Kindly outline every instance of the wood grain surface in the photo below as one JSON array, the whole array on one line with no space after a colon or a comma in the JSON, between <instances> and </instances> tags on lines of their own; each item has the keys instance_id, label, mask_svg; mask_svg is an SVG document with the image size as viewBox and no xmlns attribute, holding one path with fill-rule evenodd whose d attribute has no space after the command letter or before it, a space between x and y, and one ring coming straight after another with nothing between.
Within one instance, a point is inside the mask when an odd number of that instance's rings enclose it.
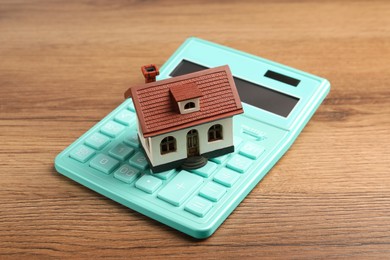
<instances>
[{"instance_id":1,"label":"wood grain surface","mask_svg":"<svg viewBox=\"0 0 390 260\"><path fill-rule=\"evenodd\" d=\"M313 258L390 258L390 86L390 1L384 1L185 1L35 1L7 0L0 3L0 258L154 258ZM263 180L238 207L212 237L200 241L193 239L114 202L62 176L54 170L53 162L56 155L123 101L123 92L132 85L143 81L139 66L153 62L161 66L188 36L196 36L269 59L327 78L332 84L331 92L292 147Z\"/></svg>"}]
</instances>

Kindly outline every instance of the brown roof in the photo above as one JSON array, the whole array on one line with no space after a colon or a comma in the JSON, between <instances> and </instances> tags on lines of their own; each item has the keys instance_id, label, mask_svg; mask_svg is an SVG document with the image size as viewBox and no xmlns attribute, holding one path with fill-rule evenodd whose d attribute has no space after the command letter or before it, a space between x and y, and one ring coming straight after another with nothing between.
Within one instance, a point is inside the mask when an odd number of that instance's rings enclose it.
<instances>
[{"instance_id":1,"label":"brown roof","mask_svg":"<svg viewBox=\"0 0 390 260\"><path fill-rule=\"evenodd\" d=\"M130 88L125 94L126 98L130 96L130 91L132 97L142 131L145 137L149 137L177 130L243 113L241 102L229 67L227 65L219 67L205 70L168 79L162 80L136 87ZM200 99L200 110L192 113L184 114L180 114L175 107L174 102L170 94L170 90L185 87L192 84L196 84L197 88L201 94ZM189 95L193 97L196 90ZM179 93L183 93L180 89Z\"/></svg>"},{"instance_id":2,"label":"brown roof","mask_svg":"<svg viewBox=\"0 0 390 260\"><path fill-rule=\"evenodd\" d=\"M190 99L197 98L202 96L202 94L198 87L197 87L196 83L193 82L193 83L182 85L178 85L172 86L169 88L172 95L176 102L178 102Z\"/></svg>"}]
</instances>

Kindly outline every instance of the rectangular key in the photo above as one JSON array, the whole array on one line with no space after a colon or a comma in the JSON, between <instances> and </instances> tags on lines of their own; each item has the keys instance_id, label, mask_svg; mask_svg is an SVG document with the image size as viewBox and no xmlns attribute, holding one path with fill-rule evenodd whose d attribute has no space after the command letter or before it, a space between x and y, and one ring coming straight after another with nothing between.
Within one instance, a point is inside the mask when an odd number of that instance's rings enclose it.
<instances>
[{"instance_id":1,"label":"rectangular key","mask_svg":"<svg viewBox=\"0 0 390 260\"><path fill-rule=\"evenodd\" d=\"M130 183L134 181L138 176L140 172L139 170L133 167L126 164L123 164L118 170L114 172L114 177L126 183Z\"/></svg>"},{"instance_id":2,"label":"rectangular key","mask_svg":"<svg viewBox=\"0 0 390 260\"><path fill-rule=\"evenodd\" d=\"M148 167L148 163L145 156L142 152L138 152L132 156L129 161L130 165L134 166L142 170L144 170Z\"/></svg>"},{"instance_id":3,"label":"rectangular key","mask_svg":"<svg viewBox=\"0 0 390 260\"><path fill-rule=\"evenodd\" d=\"M235 182L239 179L240 175L240 174L235 171L231 170L227 168L222 168L221 170L216 173L213 180L227 187L232 187Z\"/></svg>"},{"instance_id":4,"label":"rectangular key","mask_svg":"<svg viewBox=\"0 0 390 260\"><path fill-rule=\"evenodd\" d=\"M239 153L251 159L258 159L260 156L264 151L265 150L264 147L258 145L253 143L247 142L242 146L241 147Z\"/></svg>"},{"instance_id":5,"label":"rectangular key","mask_svg":"<svg viewBox=\"0 0 390 260\"><path fill-rule=\"evenodd\" d=\"M119 135L125 128L124 126L120 124L113 121L109 121L109 122L102 126L101 130L100 131L105 134L113 138Z\"/></svg>"},{"instance_id":6,"label":"rectangular key","mask_svg":"<svg viewBox=\"0 0 390 260\"><path fill-rule=\"evenodd\" d=\"M227 190L222 186L214 182L209 182L200 190L199 195L211 201L216 202L220 199L221 199L224 194L225 194Z\"/></svg>"},{"instance_id":7,"label":"rectangular key","mask_svg":"<svg viewBox=\"0 0 390 260\"><path fill-rule=\"evenodd\" d=\"M204 217L207 213L212 207L212 203L209 201L203 198L197 196L193 198L186 204L186 205L184 209L189 212L199 217Z\"/></svg>"},{"instance_id":8,"label":"rectangular key","mask_svg":"<svg viewBox=\"0 0 390 260\"><path fill-rule=\"evenodd\" d=\"M90 161L90 166L106 174L110 174L114 168L115 168L119 165L119 161L108 156L103 154L98 154L97 156Z\"/></svg>"},{"instance_id":9,"label":"rectangular key","mask_svg":"<svg viewBox=\"0 0 390 260\"><path fill-rule=\"evenodd\" d=\"M175 206L180 206L203 182L203 178L199 176L186 171L182 169L158 194L158 198L159 198Z\"/></svg>"},{"instance_id":10,"label":"rectangular key","mask_svg":"<svg viewBox=\"0 0 390 260\"><path fill-rule=\"evenodd\" d=\"M122 143L119 143L109 151L109 154L116 158L116 159L123 160L127 159L133 152L134 154L134 149Z\"/></svg>"},{"instance_id":11,"label":"rectangular key","mask_svg":"<svg viewBox=\"0 0 390 260\"><path fill-rule=\"evenodd\" d=\"M229 168L241 173L243 173L247 170L248 170L251 165L253 162L252 160L248 158L238 154L236 154L228 161L229 162L225 165Z\"/></svg>"},{"instance_id":12,"label":"rectangular key","mask_svg":"<svg viewBox=\"0 0 390 260\"><path fill-rule=\"evenodd\" d=\"M151 194L157 190L162 184L162 182L161 180L157 178L147 174L148 175L143 175L135 184L136 187L141 190L147 193Z\"/></svg>"},{"instance_id":13,"label":"rectangular key","mask_svg":"<svg viewBox=\"0 0 390 260\"><path fill-rule=\"evenodd\" d=\"M95 149L99 150L103 148L106 144L110 142L110 138L100 133L94 133L85 140L85 143L89 146Z\"/></svg>"},{"instance_id":14,"label":"rectangular key","mask_svg":"<svg viewBox=\"0 0 390 260\"><path fill-rule=\"evenodd\" d=\"M82 163L84 163L85 162L95 154L95 150L92 149L84 145L80 145L71 151L69 155L70 157Z\"/></svg>"},{"instance_id":15,"label":"rectangular key","mask_svg":"<svg viewBox=\"0 0 390 260\"><path fill-rule=\"evenodd\" d=\"M218 164L221 164L228 158L229 154L227 154L217 157L211 158L210 160Z\"/></svg>"},{"instance_id":16,"label":"rectangular key","mask_svg":"<svg viewBox=\"0 0 390 260\"><path fill-rule=\"evenodd\" d=\"M128 110L122 110L122 111L118 113L115 117L115 121L116 121L127 126L135 122L135 113L132 112Z\"/></svg>"},{"instance_id":17,"label":"rectangular key","mask_svg":"<svg viewBox=\"0 0 390 260\"><path fill-rule=\"evenodd\" d=\"M153 173L150 169L150 174L163 180L167 180L168 179L175 173L175 169L172 169L170 170L158 173Z\"/></svg>"},{"instance_id":18,"label":"rectangular key","mask_svg":"<svg viewBox=\"0 0 390 260\"><path fill-rule=\"evenodd\" d=\"M130 103L128 107L129 110L135 112L135 110L134 103Z\"/></svg>"},{"instance_id":19,"label":"rectangular key","mask_svg":"<svg viewBox=\"0 0 390 260\"><path fill-rule=\"evenodd\" d=\"M266 136L264 132L244 125L241 128L243 133L247 135L248 135L253 138L257 141L260 141L266 139Z\"/></svg>"},{"instance_id":20,"label":"rectangular key","mask_svg":"<svg viewBox=\"0 0 390 260\"><path fill-rule=\"evenodd\" d=\"M139 148L140 146L139 139L138 141L138 136L136 131L131 131L125 136L124 141L125 143L130 145L136 148Z\"/></svg>"},{"instance_id":21,"label":"rectangular key","mask_svg":"<svg viewBox=\"0 0 390 260\"><path fill-rule=\"evenodd\" d=\"M208 161L207 164L200 168L199 168L192 170L191 171L203 177L208 177L214 172L217 167L217 164L210 161Z\"/></svg>"}]
</instances>

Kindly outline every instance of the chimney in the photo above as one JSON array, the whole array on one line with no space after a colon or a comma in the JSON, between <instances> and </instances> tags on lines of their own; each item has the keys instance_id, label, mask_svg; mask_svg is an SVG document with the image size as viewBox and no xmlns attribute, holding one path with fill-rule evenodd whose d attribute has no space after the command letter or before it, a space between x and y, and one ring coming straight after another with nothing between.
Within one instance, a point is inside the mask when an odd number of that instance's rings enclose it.
<instances>
[{"instance_id":1,"label":"chimney","mask_svg":"<svg viewBox=\"0 0 390 260\"><path fill-rule=\"evenodd\" d=\"M159 71L156 65L152 64L148 65L145 65L141 67L141 70L145 78L145 83L155 82L156 80L156 76L159 75Z\"/></svg>"}]
</instances>

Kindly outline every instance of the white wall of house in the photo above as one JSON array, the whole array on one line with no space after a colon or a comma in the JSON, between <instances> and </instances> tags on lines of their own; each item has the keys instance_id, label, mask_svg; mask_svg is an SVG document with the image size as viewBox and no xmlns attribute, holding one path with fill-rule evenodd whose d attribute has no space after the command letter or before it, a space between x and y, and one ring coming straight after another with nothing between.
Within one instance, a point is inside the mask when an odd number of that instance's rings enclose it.
<instances>
[{"instance_id":1,"label":"white wall of house","mask_svg":"<svg viewBox=\"0 0 390 260\"><path fill-rule=\"evenodd\" d=\"M172 132L148 138L148 142L144 137L139 127L138 131L141 143L150 160L154 166L156 166L187 158L187 133L191 130L195 129L198 131L199 141L199 153L201 154L224 148L228 147L233 145L233 132L232 117L230 117L195 126ZM169 136L173 136L176 140L176 151L161 155L160 148L160 144L163 139ZM208 129L215 124L221 124L223 129L223 138L224 139L210 142L208 140ZM149 146L146 144L149 143Z\"/></svg>"}]
</instances>

